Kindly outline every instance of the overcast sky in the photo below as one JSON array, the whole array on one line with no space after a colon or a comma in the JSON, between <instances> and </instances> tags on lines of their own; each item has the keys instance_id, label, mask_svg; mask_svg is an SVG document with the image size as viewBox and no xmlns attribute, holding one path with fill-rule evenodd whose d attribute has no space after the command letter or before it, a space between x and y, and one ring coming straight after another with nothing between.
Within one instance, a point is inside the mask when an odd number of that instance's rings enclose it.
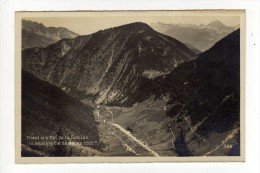
<instances>
[{"instance_id":1,"label":"overcast sky","mask_svg":"<svg viewBox=\"0 0 260 173\"><path fill-rule=\"evenodd\" d=\"M122 25L124 24L136 22L143 22L149 24L158 22L167 23L167 24L171 23L176 24L180 23L185 24L196 24L198 25L203 24L207 24L215 20L219 20L224 24L228 26L235 26L239 24L240 19L238 16L224 15L215 15L217 14L209 15L210 14L204 15L190 15L192 14L185 15L166 13L167 14L157 13L113 13L96 13L89 15L79 16L81 15L59 15L54 17L49 15L48 17L43 15L39 15L36 17L28 17L23 19L34 21L41 23L47 27L64 27L81 35L87 35L104 29Z\"/></svg>"}]
</instances>

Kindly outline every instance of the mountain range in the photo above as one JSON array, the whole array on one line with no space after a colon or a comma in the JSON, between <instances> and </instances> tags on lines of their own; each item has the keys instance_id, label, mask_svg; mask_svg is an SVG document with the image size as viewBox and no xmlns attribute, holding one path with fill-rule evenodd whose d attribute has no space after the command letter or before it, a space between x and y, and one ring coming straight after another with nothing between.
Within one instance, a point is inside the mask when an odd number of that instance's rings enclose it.
<instances>
[{"instance_id":1,"label":"mountain range","mask_svg":"<svg viewBox=\"0 0 260 173\"><path fill-rule=\"evenodd\" d=\"M134 23L122 26L97 32L93 34L85 36L81 36L74 39L64 39L54 44L50 45L45 48L33 48L22 51L22 68L39 78L57 86L74 96L83 98L90 96L97 103L109 103L116 99L124 103L127 99L128 91L135 92L142 81L143 76L152 75L157 75L168 73L180 64L190 60L196 56L194 52L189 49L186 45L171 37L158 33L146 24L142 23Z\"/></svg>"},{"instance_id":2,"label":"mountain range","mask_svg":"<svg viewBox=\"0 0 260 173\"><path fill-rule=\"evenodd\" d=\"M151 24L151 27L157 31L175 38L189 46L191 49L198 53L200 52L204 52L205 51L211 47L218 41L232 32L239 28L239 26L232 26L234 27L227 26L220 22L221 21L215 20L217 21L213 21L206 25L202 24L201 25L189 24L167 24L160 22Z\"/></svg>"},{"instance_id":3,"label":"mountain range","mask_svg":"<svg viewBox=\"0 0 260 173\"><path fill-rule=\"evenodd\" d=\"M32 129L37 127L27 119L33 119L37 125L44 119L50 122L61 122L70 128L63 127L65 132L86 133L81 130L88 126L87 134L96 140L107 141L107 136L101 136L100 128L94 126L104 125L105 134L111 127L107 125L105 120L95 124L94 115L90 112L92 108L101 120L103 116L112 119L111 123L118 123L136 137L145 141L157 152L162 155L194 156L217 155L239 155L240 127L240 30L233 31L226 29L231 33L217 41L211 42L212 46L205 51L197 55L191 48L176 39L153 30L148 24L137 22L117 27L103 30L89 35L63 39L46 47L29 48L22 51L23 87L23 126ZM221 22L213 22L207 26L206 31L221 33L227 32ZM49 122L45 126L39 125L40 133L50 133L49 129L54 129ZM126 150L136 154L135 148L128 143ZM79 102L89 100L90 105L95 104L96 109ZM96 155L100 154L96 150L103 150L95 146L91 151ZM235 149L223 148L225 143L232 145ZM189 29L199 27L205 30L205 26L199 26L189 25ZM52 112L57 112L53 118ZM30 132L25 128L25 134ZM86 122L84 122L84 115L86 115ZM34 118L38 114L42 116ZM112 147L111 150L119 150ZM35 104L34 108L29 106ZM55 125L56 129L61 127Z\"/></svg>"},{"instance_id":4,"label":"mountain range","mask_svg":"<svg viewBox=\"0 0 260 173\"><path fill-rule=\"evenodd\" d=\"M71 31L63 27L57 27L59 28L53 27L45 27L43 24L27 20L22 20L22 49L25 49L35 47L45 47L58 41L65 38L74 38L78 36L78 34Z\"/></svg>"}]
</instances>

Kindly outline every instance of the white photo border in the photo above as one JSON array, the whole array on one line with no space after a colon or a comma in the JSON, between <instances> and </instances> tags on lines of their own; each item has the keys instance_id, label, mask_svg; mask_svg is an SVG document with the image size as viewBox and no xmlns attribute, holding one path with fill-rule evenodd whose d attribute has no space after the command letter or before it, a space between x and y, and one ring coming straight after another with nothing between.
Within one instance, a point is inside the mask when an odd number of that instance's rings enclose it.
<instances>
[{"instance_id":1,"label":"white photo border","mask_svg":"<svg viewBox=\"0 0 260 173\"><path fill-rule=\"evenodd\" d=\"M35 0L2 0L0 12L1 39L0 56L0 92L0 104L0 129L0 172L6 173L17 172L37 172L41 173L46 172L82 172L89 171L97 173L106 171L115 173L123 171L127 173L140 171L147 172L170 172L174 171L183 172L197 172L201 173L212 172L233 173L256 172L260 172L259 162L260 154L259 150L260 142L260 132L259 128L260 122L260 110L259 112L260 94L259 89L260 80L259 76L260 72L259 49L259 21L259 0L230 0L226 1L222 0L213 0L209 1L197 0L185 0L181 1L177 0L166 1L144 0L135 1L127 0L105 0L101 1L97 0L93 1L89 0L75 0L71 1L61 0L43 0L39 1ZM21 165L15 163L15 84L15 28L15 11L59 11L112 10L202 10L204 9L211 10L222 9L246 9L246 111L245 115L246 119L246 142L245 151L246 155L245 162L227 163L162 163L114 164L65 164L59 165L43 164L31 165L27 164Z\"/></svg>"}]
</instances>

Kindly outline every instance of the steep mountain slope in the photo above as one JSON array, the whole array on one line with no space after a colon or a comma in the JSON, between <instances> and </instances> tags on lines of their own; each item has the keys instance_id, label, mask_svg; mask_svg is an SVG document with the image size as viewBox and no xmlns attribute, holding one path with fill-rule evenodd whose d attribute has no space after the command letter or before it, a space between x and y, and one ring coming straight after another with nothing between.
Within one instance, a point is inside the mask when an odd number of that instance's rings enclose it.
<instances>
[{"instance_id":1,"label":"steep mountain slope","mask_svg":"<svg viewBox=\"0 0 260 173\"><path fill-rule=\"evenodd\" d=\"M65 93L60 89L44 81L38 79L28 72L23 71L22 74L22 143L23 145L22 156L48 156L52 155L57 156L86 156L100 153L94 149L99 149L99 136L92 110L93 109L85 105ZM70 137L73 135L75 139L71 138L64 139L60 142L82 142L82 145L59 145L55 146L52 142L59 142L58 139L51 139L50 136L56 137L57 136L63 137L67 136ZM85 141L95 141L95 144L91 145L84 145ZM89 138L85 140L76 139L79 136L84 136ZM41 137L45 137L42 141Z\"/></svg>"},{"instance_id":2,"label":"steep mountain slope","mask_svg":"<svg viewBox=\"0 0 260 173\"><path fill-rule=\"evenodd\" d=\"M183 64L164 77L159 77L153 81L158 97L161 93L170 94L170 98L167 103L168 107L167 115L172 118L173 122L172 123L175 130L181 132L185 137L189 149L196 151L198 155L201 151L195 148L202 148L209 145L210 141L215 140L221 141L220 144L227 142L235 146L238 141L236 141L240 125L240 30L237 30L224 38L207 51L199 55L197 59ZM221 140L216 136L224 134L228 134L227 138ZM215 152L209 152L210 155Z\"/></svg>"},{"instance_id":3,"label":"steep mountain slope","mask_svg":"<svg viewBox=\"0 0 260 173\"><path fill-rule=\"evenodd\" d=\"M111 103L115 100L121 104L127 102L129 94L137 92L137 89L146 75L155 71L160 75L168 73L173 69L183 62L190 60L196 56L187 46L177 40L159 33L155 31L146 24L142 23L134 23L97 32L91 35L79 37L75 39L65 39L58 42L45 48L36 48L28 49L22 52L22 68L40 78L60 87L67 92L74 96L83 97L91 96L96 103Z\"/></svg>"},{"instance_id":4,"label":"steep mountain slope","mask_svg":"<svg viewBox=\"0 0 260 173\"><path fill-rule=\"evenodd\" d=\"M151 24L151 27L157 31L163 33L179 40L182 42L195 48L202 52L203 52L208 49L212 46L218 41L238 28L237 27L230 27L225 25L219 21L214 21L206 25L202 25L180 24L165 24L160 22Z\"/></svg>"},{"instance_id":5,"label":"steep mountain slope","mask_svg":"<svg viewBox=\"0 0 260 173\"><path fill-rule=\"evenodd\" d=\"M156 79L157 86L160 86L163 91L171 93L171 102L180 102L177 104L186 104L182 109L190 109L186 114L190 114L191 120L194 124L206 117L216 118L212 126L204 129L208 129L210 128L219 132L228 130L233 127L231 121L239 121L240 79L240 44L239 29L223 39L207 51L201 54L197 59L181 65L171 73L163 78ZM170 116L174 116L174 108L169 113ZM208 118L206 121L213 121L213 119ZM203 132L201 125L201 132Z\"/></svg>"},{"instance_id":6,"label":"steep mountain slope","mask_svg":"<svg viewBox=\"0 0 260 173\"><path fill-rule=\"evenodd\" d=\"M26 20L22 20L22 49L25 49L35 47L45 47L58 41L65 38L74 38L78 36L79 35L65 28L61 27L56 28L54 27L46 27L42 24L39 24L39 23Z\"/></svg>"}]
</instances>

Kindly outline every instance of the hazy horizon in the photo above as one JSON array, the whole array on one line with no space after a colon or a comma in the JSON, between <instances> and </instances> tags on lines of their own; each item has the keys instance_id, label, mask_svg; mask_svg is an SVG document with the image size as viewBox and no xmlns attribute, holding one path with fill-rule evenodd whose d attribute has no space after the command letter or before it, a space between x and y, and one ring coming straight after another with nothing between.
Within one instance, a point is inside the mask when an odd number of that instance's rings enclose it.
<instances>
[{"instance_id":1,"label":"hazy horizon","mask_svg":"<svg viewBox=\"0 0 260 173\"><path fill-rule=\"evenodd\" d=\"M97 16L75 17L64 17L27 17L22 19L28 20L43 24L46 27L63 27L68 29L78 34L82 35L86 35L91 34L100 30L104 30L105 29L122 25L135 22L141 22L145 23L149 25L159 22L167 24L189 24L202 25L200 24L206 25L213 21L217 20L227 26L235 26L239 25L240 17L236 16Z\"/></svg>"}]
</instances>

